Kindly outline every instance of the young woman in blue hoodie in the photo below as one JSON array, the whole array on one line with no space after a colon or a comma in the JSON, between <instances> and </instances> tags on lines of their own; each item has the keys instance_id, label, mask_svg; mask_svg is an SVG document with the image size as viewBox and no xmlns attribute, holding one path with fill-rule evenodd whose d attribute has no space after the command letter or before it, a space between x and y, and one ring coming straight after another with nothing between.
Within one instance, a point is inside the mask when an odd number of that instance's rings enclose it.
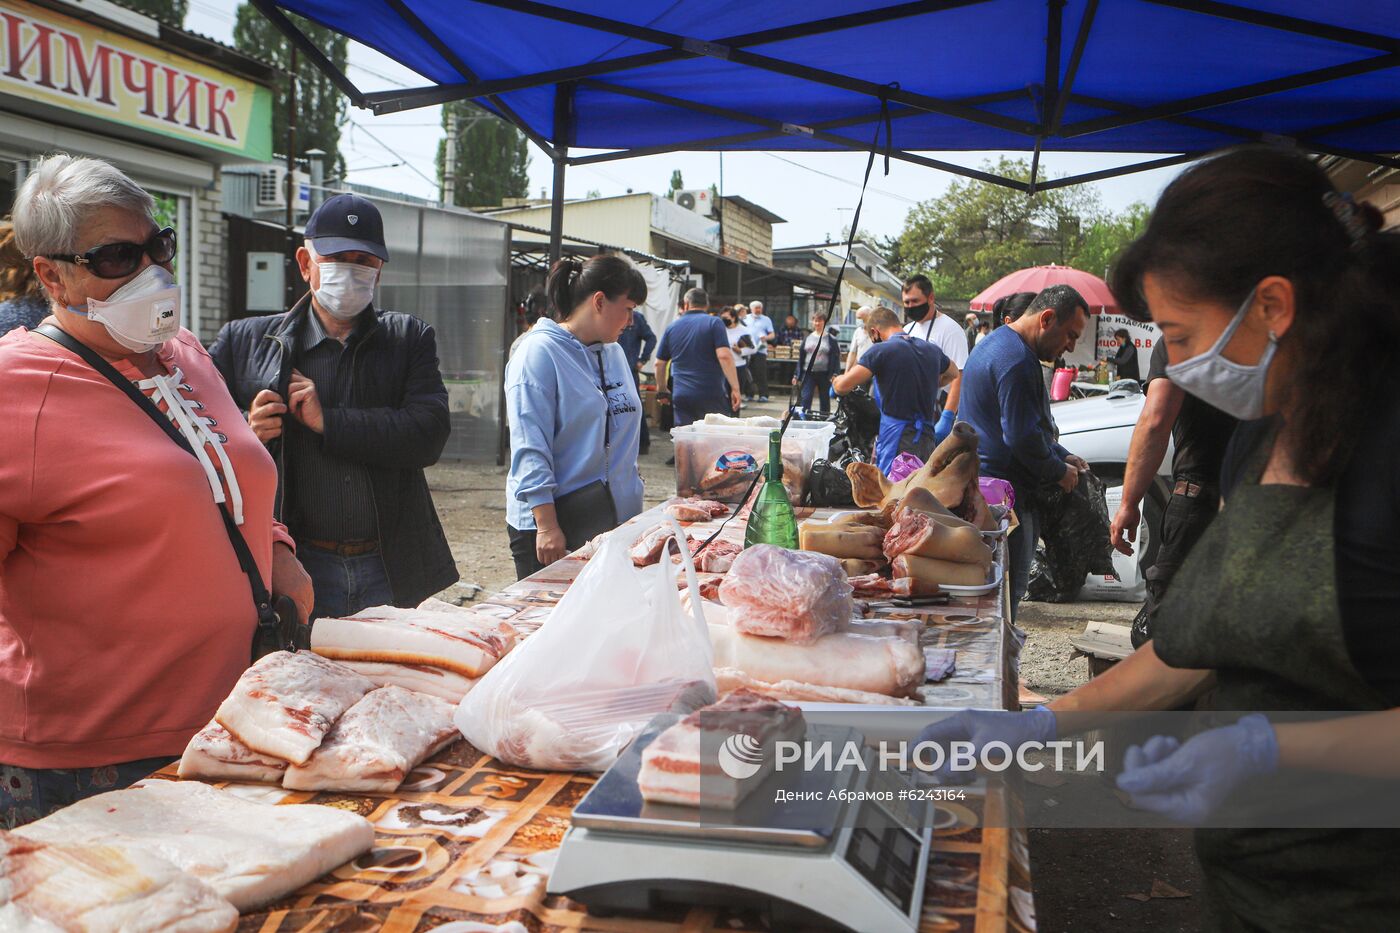
<instances>
[{"instance_id":1,"label":"young woman in blue hoodie","mask_svg":"<svg viewBox=\"0 0 1400 933\"><path fill-rule=\"evenodd\" d=\"M598 255L585 263L563 258L551 268L546 284L551 316L543 318L521 338L506 367L505 386L512 452L507 487L507 530L518 579L529 575L561 558L593 536L631 518L642 510L643 488L637 462L642 413L641 402L624 353L616 341L648 293L643 277L624 258Z\"/></svg>"}]
</instances>

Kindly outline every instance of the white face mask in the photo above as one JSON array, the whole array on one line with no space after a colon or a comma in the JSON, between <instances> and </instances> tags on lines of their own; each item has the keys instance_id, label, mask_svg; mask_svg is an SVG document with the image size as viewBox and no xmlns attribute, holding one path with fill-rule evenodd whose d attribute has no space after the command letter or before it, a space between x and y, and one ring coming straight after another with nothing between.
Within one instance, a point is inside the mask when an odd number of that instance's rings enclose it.
<instances>
[{"instance_id":1,"label":"white face mask","mask_svg":"<svg viewBox=\"0 0 1400 933\"><path fill-rule=\"evenodd\" d=\"M1253 420L1262 417L1268 368L1277 350L1277 338L1270 332L1268 345L1259 361L1251 366L1230 361L1221 354L1245 318L1255 296L1252 289L1229 325L1209 350L1181 363L1169 365L1165 371L1168 378L1182 389L1229 415L1241 420Z\"/></svg>"},{"instance_id":2,"label":"white face mask","mask_svg":"<svg viewBox=\"0 0 1400 933\"><path fill-rule=\"evenodd\" d=\"M102 323L110 337L124 348L138 353L153 350L177 334L180 326L181 291L169 272L162 266L152 264L114 292L105 300L89 299L86 308L68 305L68 310L86 314L88 319Z\"/></svg>"},{"instance_id":3,"label":"white face mask","mask_svg":"<svg viewBox=\"0 0 1400 933\"><path fill-rule=\"evenodd\" d=\"M319 305L338 320L349 320L358 316L373 300L379 269L354 263L334 262L318 262L320 286L313 291Z\"/></svg>"}]
</instances>

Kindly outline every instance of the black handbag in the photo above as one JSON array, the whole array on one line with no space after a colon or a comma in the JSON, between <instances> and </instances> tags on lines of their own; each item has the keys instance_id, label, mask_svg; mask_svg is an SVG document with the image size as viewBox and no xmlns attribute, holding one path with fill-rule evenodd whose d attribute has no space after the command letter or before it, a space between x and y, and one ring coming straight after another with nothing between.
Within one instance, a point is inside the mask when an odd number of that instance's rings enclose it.
<instances>
[{"instance_id":1,"label":"black handbag","mask_svg":"<svg viewBox=\"0 0 1400 933\"><path fill-rule=\"evenodd\" d=\"M605 451L604 478L591 482L583 487L556 498L554 502L557 522L564 533L567 548L571 551L576 550L598 535L611 530L619 524L616 507L607 479L607 472L610 461L610 442L611 404L606 391L606 379L601 351L598 356L600 382L599 387L604 399Z\"/></svg>"},{"instance_id":2,"label":"black handbag","mask_svg":"<svg viewBox=\"0 0 1400 933\"><path fill-rule=\"evenodd\" d=\"M241 568L247 576L257 612L257 624L252 641L251 658L255 661L265 655L280 650L295 651L309 646L311 624L300 624L297 607L290 597L284 596L274 599L262 582L261 574L244 538L227 510L213 503L220 513L228 536ZM87 346L53 325L43 324L34 330L76 354L130 398L170 437L191 456L198 456L185 437L135 385L119 373L105 360Z\"/></svg>"}]
</instances>

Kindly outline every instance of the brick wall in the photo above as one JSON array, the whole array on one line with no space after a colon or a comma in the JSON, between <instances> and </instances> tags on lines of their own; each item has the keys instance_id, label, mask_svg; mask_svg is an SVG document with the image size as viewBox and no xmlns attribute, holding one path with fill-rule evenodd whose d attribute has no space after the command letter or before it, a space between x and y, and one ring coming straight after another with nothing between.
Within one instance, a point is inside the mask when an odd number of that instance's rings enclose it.
<instances>
[{"instance_id":1,"label":"brick wall","mask_svg":"<svg viewBox=\"0 0 1400 933\"><path fill-rule=\"evenodd\" d=\"M207 345L211 343L221 326L228 321L226 270L227 228L222 214L221 175L216 173L215 183L209 188L196 191L197 205L192 205L192 213L197 212L199 227L194 252L199 264L198 300L200 309L199 339Z\"/></svg>"},{"instance_id":2,"label":"brick wall","mask_svg":"<svg viewBox=\"0 0 1400 933\"><path fill-rule=\"evenodd\" d=\"M726 201L723 216L725 247L748 250L748 261L767 266L772 266L772 224L731 201Z\"/></svg>"}]
</instances>

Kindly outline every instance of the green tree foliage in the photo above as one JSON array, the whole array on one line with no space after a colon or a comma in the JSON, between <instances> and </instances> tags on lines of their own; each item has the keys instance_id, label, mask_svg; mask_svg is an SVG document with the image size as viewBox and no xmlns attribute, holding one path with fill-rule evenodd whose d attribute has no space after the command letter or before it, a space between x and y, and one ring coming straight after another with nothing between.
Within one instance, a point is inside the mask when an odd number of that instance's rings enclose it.
<instances>
[{"instance_id":1,"label":"green tree foliage","mask_svg":"<svg viewBox=\"0 0 1400 933\"><path fill-rule=\"evenodd\" d=\"M455 113L457 124L454 201L457 206L480 207L501 205L503 199L525 197L528 191L528 167L530 158L527 138L510 123L470 102L458 101L443 105L443 129L448 130L450 115ZM444 178L447 136L439 144L437 155L437 175L440 180Z\"/></svg>"},{"instance_id":2,"label":"green tree foliage","mask_svg":"<svg viewBox=\"0 0 1400 933\"><path fill-rule=\"evenodd\" d=\"M684 188L684 184L681 170L677 169L672 172L670 181L670 185L665 197L671 200L675 200L677 192Z\"/></svg>"},{"instance_id":3,"label":"green tree foliage","mask_svg":"<svg viewBox=\"0 0 1400 933\"><path fill-rule=\"evenodd\" d=\"M1094 189L1078 186L1041 191L1033 196L1012 189L975 180L959 181L938 197L920 203L908 213L901 235L881 244L894 270L905 276L920 272L930 275L938 295L947 298L970 298L1003 276L1023 267L1052 263L1067 264L1101 276L1119 250L1140 230L1148 209L1138 203L1119 216L1106 211ZM1031 169L1028 160L1002 158L995 163L985 162L982 169L1006 177L1028 181Z\"/></svg>"},{"instance_id":4,"label":"green tree foliage","mask_svg":"<svg viewBox=\"0 0 1400 933\"><path fill-rule=\"evenodd\" d=\"M346 119L347 103L343 94L306 56L299 54L297 72L297 112L295 124L295 146L298 155L314 148L324 150L328 177L344 177L345 162L339 148L340 131ZM284 36L249 3L238 6L234 37L234 47L250 56L273 65L280 70L273 91L273 146L283 152L287 144L288 72L291 60L291 46ZM342 73L347 65L348 40L345 36L292 14L287 15Z\"/></svg>"},{"instance_id":5,"label":"green tree foliage","mask_svg":"<svg viewBox=\"0 0 1400 933\"><path fill-rule=\"evenodd\" d=\"M182 28L188 8L188 0L121 0L121 5L154 18L161 22L176 28Z\"/></svg>"}]
</instances>

